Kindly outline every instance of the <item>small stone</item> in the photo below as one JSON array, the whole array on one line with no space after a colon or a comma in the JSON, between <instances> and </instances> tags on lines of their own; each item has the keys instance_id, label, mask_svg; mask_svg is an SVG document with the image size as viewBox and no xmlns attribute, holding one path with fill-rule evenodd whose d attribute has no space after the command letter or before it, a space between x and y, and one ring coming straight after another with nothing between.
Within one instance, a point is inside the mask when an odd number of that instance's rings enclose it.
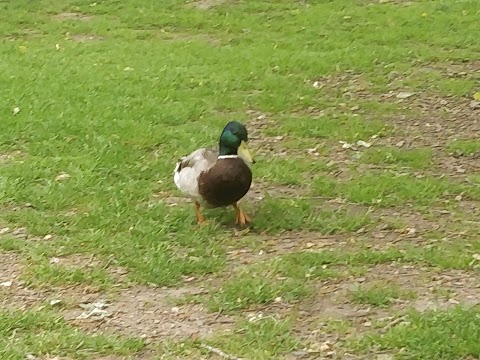
<instances>
[{"instance_id":1,"label":"small stone","mask_svg":"<svg viewBox=\"0 0 480 360\"><path fill-rule=\"evenodd\" d=\"M471 101L469 105L470 107L471 108L475 110L478 109L480 109L480 102L478 101L472 100L474 101Z\"/></svg>"},{"instance_id":2,"label":"small stone","mask_svg":"<svg viewBox=\"0 0 480 360\"><path fill-rule=\"evenodd\" d=\"M48 234L44 236L43 240L47 240L47 241L52 239L53 237L53 235L49 234Z\"/></svg>"},{"instance_id":3,"label":"small stone","mask_svg":"<svg viewBox=\"0 0 480 360\"><path fill-rule=\"evenodd\" d=\"M6 281L1 283L0 282L0 286L5 287L10 287L12 285L12 281Z\"/></svg>"}]
</instances>

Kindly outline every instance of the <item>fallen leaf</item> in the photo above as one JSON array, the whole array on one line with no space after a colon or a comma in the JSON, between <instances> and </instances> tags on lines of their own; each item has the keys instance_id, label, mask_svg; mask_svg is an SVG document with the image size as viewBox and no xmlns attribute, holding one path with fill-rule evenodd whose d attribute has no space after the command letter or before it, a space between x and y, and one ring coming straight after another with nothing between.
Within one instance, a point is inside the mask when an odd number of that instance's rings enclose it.
<instances>
[{"instance_id":1,"label":"fallen leaf","mask_svg":"<svg viewBox=\"0 0 480 360\"><path fill-rule=\"evenodd\" d=\"M1 228L0 231L0 235L2 235L10 232L11 229L8 227L4 227L6 228Z\"/></svg>"},{"instance_id":2,"label":"fallen leaf","mask_svg":"<svg viewBox=\"0 0 480 360\"><path fill-rule=\"evenodd\" d=\"M71 176L67 173L62 173L58 175L55 178L56 181L63 181L69 179Z\"/></svg>"},{"instance_id":3,"label":"fallen leaf","mask_svg":"<svg viewBox=\"0 0 480 360\"><path fill-rule=\"evenodd\" d=\"M5 287L10 287L12 285L12 281L6 281L1 283L0 282L0 286Z\"/></svg>"},{"instance_id":4,"label":"fallen leaf","mask_svg":"<svg viewBox=\"0 0 480 360\"><path fill-rule=\"evenodd\" d=\"M355 143L359 146L364 146L362 147L370 148L372 144L361 140L360 140Z\"/></svg>"},{"instance_id":5,"label":"fallen leaf","mask_svg":"<svg viewBox=\"0 0 480 360\"><path fill-rule=\"evenodd\" d=\"M396 96L397 98L402 99L406 99L416 94L412 92L399 92Z\"/></svg>"},{"instance_id":6,"label":"fallen leaf","mask_svg":"<svg viewBox=\"0 0 480 360\"><path fill-rule=\"evenodd\" d=\"M91 317L95 317L98 319L103 319L103 318L111 316L112 314L103 309L109 306L110 305L103 301L99 301L99 302L80 304L78 305L82 308L87 311L81 313L77 318L78 319L87 319Z\"/></svg>"},{"instance_id":7,"label":"fallen leaf","mask_svg":"<svg viewBox=\"0 0 480 360\"><path fill-rule=\"evenodd\" d=\"M480 102L480 92L476 92L473 96L473 99L476 101Z\"/></svg>"},{"instance_id":8,"label":"fallen leaf","mask_svg":"<svg viewBox=\"0 0 480 360\"><path fill-rule=\"evenodd\" d=\"M342 148L345 149L351 149L356 150L355 146L354 145L344 141L340 141L338 142L342 144Z\"/></svg>"},{"instance_id":9,"label":"fallen leaf","mask_svg":"<svg viewBox=\"0 0 480 360\"><path fill-rule=\"evenodd\" d=\"M320 346L320 351L329 351L333 349L333 343L329 341L327 341L323 343Z\"/></svg>"},{"instance_id":10,"label":"fallen leaf","mask_svg":"<svg viewBox=\"0 0 480 360\"><path fill-rule=\"evenodd\" d=\"M18 107L14 107L13 110L13 115L17 115L20 111L20 108Z\"/></svg>"},{"instance_id":11,"label":"fallen leaf","mask_svg":"<svg viewBox=\"0 0 480 360\"><path fill-rule=\"evenodd\" d=\"M407 234L408 236L412 236L416 234L416 229L414 228L406 228Z\"/></svg>"}]
</instances>

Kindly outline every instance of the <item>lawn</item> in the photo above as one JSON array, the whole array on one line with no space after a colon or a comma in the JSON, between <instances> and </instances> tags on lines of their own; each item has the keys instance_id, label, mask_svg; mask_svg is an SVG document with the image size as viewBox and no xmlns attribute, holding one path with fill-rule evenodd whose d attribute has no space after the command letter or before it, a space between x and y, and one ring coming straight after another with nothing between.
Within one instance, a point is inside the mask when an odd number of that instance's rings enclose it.
<instances>
[{"instance_id":1,"label":"lawn","mask_svg":"<svg viewBox=\"0 0 480 360\"><path fill-rule=\"evenodd\" d=\"M259 359L480 359L480 28L479 0L303 0L160 0L62 0L0 0L0 99L0 359L90 359ZM173 184L173 168L179 158L200 147L216 144L222 127L233 118L246 124L257 161L253 166L254 185L241 204L254 221L249 229L235 229L233 209L206 210L207 226L197 227L193 206Z\"/></svg>"}]
</instances>

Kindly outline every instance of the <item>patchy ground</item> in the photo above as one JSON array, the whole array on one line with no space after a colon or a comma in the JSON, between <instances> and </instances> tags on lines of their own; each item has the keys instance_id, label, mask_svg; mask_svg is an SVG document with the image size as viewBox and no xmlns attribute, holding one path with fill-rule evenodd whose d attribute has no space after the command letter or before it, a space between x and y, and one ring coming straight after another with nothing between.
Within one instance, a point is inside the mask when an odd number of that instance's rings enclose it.
<instances>
[{"instance_id":1,"label":"patchy ground","mask_svg":"<svg viewBox=\"0 0 480 360\"><path fill-rule=\"evenodd\" d=\"M476 32L478 2L341 1L322 3L303 1L172 1L160 4L132 2L52 2L42 5L6 4L7 21L1 24L4 61L0 66L6 86L0 92L7 105L0 141L0 357L7 359L390 359L471 359L480 358L480 249L479 236L480 180L480 67ZM247 124L256 160L253 186L241 205L255 220L249 229L235 229L233 209L204 210L209 225L197 228L192 203L181 196L172 183L174 161L196 148L216 143L221 127L232 118Z\"/></svg>"}]
</instances>

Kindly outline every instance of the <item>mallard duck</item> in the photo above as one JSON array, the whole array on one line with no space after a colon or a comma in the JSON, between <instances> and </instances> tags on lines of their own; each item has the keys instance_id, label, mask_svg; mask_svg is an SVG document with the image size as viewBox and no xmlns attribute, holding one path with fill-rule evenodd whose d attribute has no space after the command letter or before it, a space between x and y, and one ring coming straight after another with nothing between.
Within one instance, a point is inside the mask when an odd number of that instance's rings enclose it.
<instances>
[{"instance_id":1,"label":"mallard duck","mask_svg":"<svg viewBox=\"0 0 480 360\"><path fill-rule=\"evenodd\" d=\"M252 181L252 173L250 166L254 161L247 145L248 141L248 135L246 127L237 121L231 121L224 128L220 136L218 150L214 148L201 148L182 158L176 165L174 172L174 181L178 189L194 200L195 211L198 223L203 224L204 218L200 210L201 206L212 208L231 206L236 210L236 224L242 226L252 221L240 208L237 203L246 195L250 188Z\"/></svg>"}]
</instances>

